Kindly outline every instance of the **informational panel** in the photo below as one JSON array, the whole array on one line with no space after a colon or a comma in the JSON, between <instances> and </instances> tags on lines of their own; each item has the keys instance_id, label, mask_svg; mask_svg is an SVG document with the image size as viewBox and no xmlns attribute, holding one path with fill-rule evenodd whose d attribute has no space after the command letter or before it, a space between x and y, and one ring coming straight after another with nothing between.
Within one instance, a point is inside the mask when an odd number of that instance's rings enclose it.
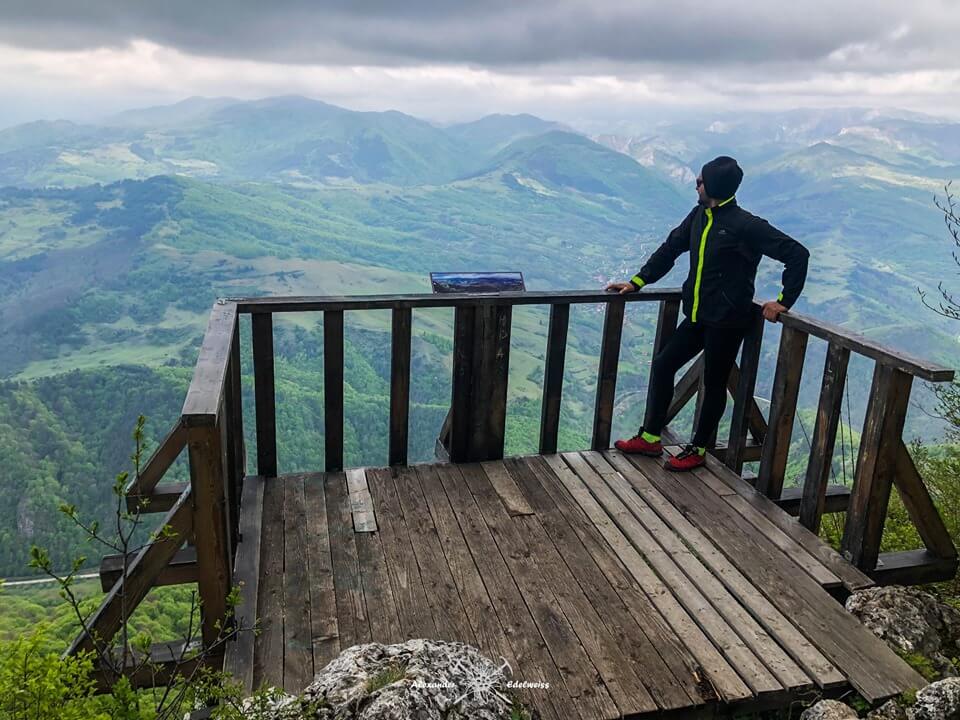
<instances>
[{"instance_id":1,"label":"informational panel","mask_svg":"<svg viewBox=\"0 0 960 720\"><path fill-rule=\"evenodd\" d=\"M525 291L524 279L521 272L430 272L433 293L490 293L516 291Z\"/></svg>"}]
</instances>

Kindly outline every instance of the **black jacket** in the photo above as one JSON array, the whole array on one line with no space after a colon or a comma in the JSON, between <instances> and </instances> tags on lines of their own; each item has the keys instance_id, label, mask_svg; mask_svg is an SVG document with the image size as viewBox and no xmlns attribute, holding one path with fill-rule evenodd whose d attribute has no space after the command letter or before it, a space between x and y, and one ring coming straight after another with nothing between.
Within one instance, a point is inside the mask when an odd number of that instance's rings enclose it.
<instances>
[{"instance_id":1,"label":"black jacket","mask_svg":"<svg viewBox=\"0 0 960 720\"><path fill-rule=\"evenodd\" d=\"M755 216L739 207L733 198L712 209L698 204L671 233L630 281L637 288L655 282L668 273L677 258L685 251L690 251L690 269L682 288L682 306L684 314L693 322L730 327L747 325L750 321L756 273L761 257L766 255L785 264L782 276L782 289L777 301L789 309L802 291L806 277L809 253L805 247L761 218Z\"/></svg>"}]
</instances>

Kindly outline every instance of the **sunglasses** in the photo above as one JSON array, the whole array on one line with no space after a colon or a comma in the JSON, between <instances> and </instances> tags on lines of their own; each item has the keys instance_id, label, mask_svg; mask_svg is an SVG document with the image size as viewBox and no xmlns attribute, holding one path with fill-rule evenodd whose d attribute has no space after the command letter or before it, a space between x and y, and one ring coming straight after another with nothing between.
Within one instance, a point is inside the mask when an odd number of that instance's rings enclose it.
<instances>
[{"instance_id":1,"label":"sunglasses","mask_svg":"<svg viewBox=\"0 0 960 720\"><path fill-rule=\"evenodd\" d=\"M703 184L703 180L701 178L697 178L696 181L696 187L700 188Z\"/></svg>"}]
</instances>

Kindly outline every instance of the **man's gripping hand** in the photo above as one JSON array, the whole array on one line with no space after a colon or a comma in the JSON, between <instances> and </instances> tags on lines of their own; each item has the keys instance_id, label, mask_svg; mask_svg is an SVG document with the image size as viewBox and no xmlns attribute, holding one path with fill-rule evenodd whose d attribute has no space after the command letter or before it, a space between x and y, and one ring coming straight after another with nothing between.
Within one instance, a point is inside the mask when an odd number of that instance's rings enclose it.
<instances>
[{"instance_id":1,"label":"man's gripping hand","mask_svg":"<svg viewBox=\"0 0 960 720\"><path fill-rule=\"evenodd\" d=\"M637 289L631 282L620 282L618 283L610 283L605 287L605 291L616 291L620 294L623 294L636 291Z\"/></svg>"},{"instance_id":2,"label":"man's gripping hand","mask_svg":"<svg viewBox=\"0 0 960 720\"><path fill-rule=\"evenodd\" d=\"M763 304L762 308L762 312L765 319L771 322L777 322L780 313L787 311L787 308L774 299Z\"/></svg>"}]
</instances>

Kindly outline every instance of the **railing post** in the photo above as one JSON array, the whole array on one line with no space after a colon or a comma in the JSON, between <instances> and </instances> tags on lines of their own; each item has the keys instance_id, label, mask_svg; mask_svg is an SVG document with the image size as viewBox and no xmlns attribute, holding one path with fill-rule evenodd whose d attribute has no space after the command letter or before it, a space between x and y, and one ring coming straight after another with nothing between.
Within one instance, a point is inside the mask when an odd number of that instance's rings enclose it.
<instances>
[{"instance_id":1,"label":"railing post","mask_svg":"<svg viewBox=\"0 0 960 720\"><path fill-rule=\"evenodd\" d=\"M743 342L738 380L734 401L729 436L724 461L726 465L740 475L743 469L744 457L750 414L753 407L755 386L759 364L765 320L758 306L753 306L754 317Z\"/></svg>"},{"instance_id":2,"label":"railing post","mask_svg":"<svg viewBox=\"0 0 960 720\"><path fill-rule=\"evenodd\" d=\"M557 444L562 391L570 307L569 302L550 305L550 316L545 360L539 450L539 454L554 454L557 449Z\"/></svg>"},{"instance_id":3,"label":"railing post","mask_svg":"<svg viewBox=\"0 0 960 720\"><path fill-rule=\"evenodd\" d=\"M781 497L789 451L808 339L807 333L785 325L782 330L772 391L768 422L768 430L763 442L761 458L756 485L757 490L773 500Z\"/></svg>"},{"instance_id":4,"label":"railing post","mask_svg":"<svg viewBox=\"0 0 960 720\"><path fill-rule=\"evenodd\" d=\"M836 435L841 414L843 391L845 384L850 351L831 342L826 357L814 431L811 441L810 455L803 487L799 513L799 522L815 533L819 532L821 518L824 510L827 487L833 460Z\"/></svg>"},{"instance_id":5,"label":"railing post","mask_svg":"<svg viewBox=\"0 0 960 720\"><path fill-rule=\"evenodd\" d=\"M389 436L389 465L406 465L408 454L409 397L410 387L412 310L408 308L395 308L392 312L390 417Z\"/></svg>"},{"instance_id":6,"label":"railing post","mask_svg":"<svg viewBox=\"0 0 960 720\"><path fill-rule=\"evenodd\" d=\"M227 629L221 626L225 621L227 613L226 601L232 585L231 563L225 488L226 482L220 422L213 425L203 425L189 428L189 451L191 486L194 519L193 528L196 544L198 572L198 586L202 612L201 634L205 647L211 647Z\"/></svg>"},{"instance_id":7,"label":"railing post","mask_svg":"<svg viewBox=\"0 0 960 720\"><path fill-rule=\"evenodd\" d=\"M277 477L276 414L272 313L253 313L252 318L252 332L257 445L258 474L264 477Z\"/></svg>"},{"instance_id":8,"label":"railing post","mask_svg":"<svg viewBox=\"0 0 960 720\"><path fill-rule=\"evenodd\" d=\"M324 314L324 398L325 462L327 472L339 471L343 469L343 403L344 323L343 310L326 310Z\"/></svg>"},{"instance_id":9,"label":"railing post","mask_svg":"<svg viewBox=\"0 0 960 720\"><path fill-rule=\"evenodd\" d=\"M604 450L609 447L610 441L620 347L625 306L625 300L615 299L608 302L606 307L598 371L597 388L593 429L592 450Z\"/></svg>"},{"instance_id":10,"label":"railing post","mask_svg":"<svg viewBox=\"0 0 960 720\"><path fill-rule=\"evenodd\" d=\"M876 566L889 496L897 464L897 459L912 381L912 375L877 361L875 368L856 466L854 484L849 504L841 545L842 555L862 570L871 572Z\"/></svg>"}]
</instances>

